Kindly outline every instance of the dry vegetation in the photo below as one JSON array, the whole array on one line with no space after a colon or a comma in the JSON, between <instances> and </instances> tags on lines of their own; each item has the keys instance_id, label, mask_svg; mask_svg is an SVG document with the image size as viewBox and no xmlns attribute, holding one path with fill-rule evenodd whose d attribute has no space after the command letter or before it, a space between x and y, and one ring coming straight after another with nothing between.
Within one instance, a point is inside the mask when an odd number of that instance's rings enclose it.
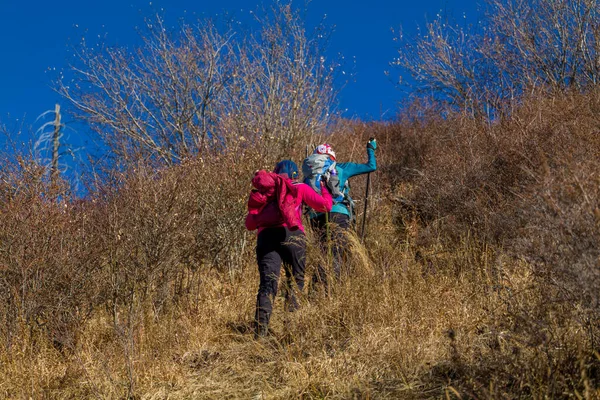
<instances>
[{"instance_id":1,"label":"dry vegetation","mask_svg":"<svg viewBox=\"0 0 600 400\"><path fill-rule=\"evenodd\" d=\"M244 232L242 221L251 172L265 161L250 150L225 153L211 165L198 159L158 171L140 166L119 174L84 200L49 201L44 181L30 164L4 169L0 226L1 343L0 396L7 398L399 398L598 397L600 383L598 350L598 171L600 96L593 94L527 101L512 117L486 125L458 115L444 120L405 118L389 124L346 123L331 139L342 159L361 159L366 138L374 134L379 139L379 172L375 174L366 245L354 242L350 274L329 297L305 298L300 312L286 315L278 299L272 323L273 338L255 342L250 330L258 278L253 256L254 236ZM358 177L352 190L359 201L364 185ZM220 162L230 166L226 175L215 166ZM311 266L319 254L310 250Z\"/></svg>"},{"instance_id":2,"label":"dry vegetation","mask_svg":"<svg viewBox=\"0 0 600 400\"><path fill-rule=\"evenodd\" d=\"M308 37L297 12L283 4L249 36L218 30L214 25L184 26L178 36L169 36L158 21L138 50L102 48L97 55L82 51L73 82L58 88L109 147L114 161L106 171L88 178L89 194L83 199L70 192L68 183L49 182L48 171L25 152L3 152L0 173L0 398L23 399L127 398L132 399L294 398L600 398L600 170L600 95L595 84L597 37L594 0L538 2L568 12L563 22L584 21L572 37L587 38L579 51L585 57L584 84L564 87L564 76L546 91L524 79L515 84L510 103L479 85L438 102L412 101L393 122L337 121L333 112L335 68L320 61L322 30ZM282 156L302 160L306 143L314 143L326 136L341 160L364 160L367 137L378 138L378 170L373 176L365 244L353 237L345 278L327 296L306 290L300 311L286 314L278 297L268 339L255 341L251 329L259 278L254 255L255 235L244 230L243 221L253 170L272 167ZM365 177L351 181L361 223ZM539 55L548 50L519 46L527 37L515 36L513 48ZM321 255L309 245L308 276ZM441 56L453 41L438 41ZM524 75L537 82L535 66ZM490 114L485 109L497 101L501 104ZM554 25L540 25L547 37ZM482 50L512 51L508 48L475 48ZM451 76L445 85L464 81ZM428 85L445 84L430 77Z\"/></svg>"}]
</instances>

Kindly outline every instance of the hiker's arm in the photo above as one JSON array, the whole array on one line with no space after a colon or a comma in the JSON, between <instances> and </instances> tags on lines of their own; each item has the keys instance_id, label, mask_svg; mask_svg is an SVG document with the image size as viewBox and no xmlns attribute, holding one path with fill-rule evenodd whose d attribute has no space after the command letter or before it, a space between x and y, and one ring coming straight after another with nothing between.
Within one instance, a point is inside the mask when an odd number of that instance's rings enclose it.
<instances>
[{"instance_id":1,"label":"hiker's arm","mask_svg":"<svg viewBox=\"0 0 600 400\"><path fill-rule=\"evenodd\" d=\"M343 169L347 176L349 178L353 176L359 175L376 171L377 167L376 162L375 152L376 146L376 141L372 140L367 143L367 153L368 159L367 163L362 164L349 162L345 163L339 163L338 166Z\"/></svg>"},{"instance_id":2,"label":"hiker's arm","mask_svg":"<svg viewBox=\"0 0 600 400\"><path fill-rule=\"evenodd\" d=\"M299 193L302 197L302 201L317 212L323 212L330 211L332 207L332 198L330 193L325 184L321 184L321 190L322 194L320 195L316 192L309 186L305 184L298 185Z\"/></svg>"}]
</instances>

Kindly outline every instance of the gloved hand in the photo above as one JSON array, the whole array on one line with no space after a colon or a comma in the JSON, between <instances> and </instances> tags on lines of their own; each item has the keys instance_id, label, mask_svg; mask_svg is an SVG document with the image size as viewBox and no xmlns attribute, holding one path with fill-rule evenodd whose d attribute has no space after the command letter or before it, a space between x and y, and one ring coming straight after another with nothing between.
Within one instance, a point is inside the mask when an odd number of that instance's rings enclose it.
<instances>
[{"instance_id":1,"label":"gloved hand","mask_svg":"<svg viewBox=\"0 0 600 400\"><path fill-rule=\"evenodd\" d=\"M370 138L367 144L367 148L369 149L376 150L377 146L377 143L375 138Z\"/></svg>"}]
</instances>

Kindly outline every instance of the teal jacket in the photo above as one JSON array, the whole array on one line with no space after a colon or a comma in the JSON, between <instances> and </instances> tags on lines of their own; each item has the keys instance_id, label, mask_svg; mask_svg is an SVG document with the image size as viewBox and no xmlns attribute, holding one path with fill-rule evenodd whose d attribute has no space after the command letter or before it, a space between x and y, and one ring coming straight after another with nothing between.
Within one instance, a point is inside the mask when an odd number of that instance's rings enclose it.
<instances>
[{"instance_id":1,"label":"teal jacket","mask_svg":"<svg viewBox=\"0 0 600 400\"><path fill-rule=\"evenodd\" d=\"M372 148L367 148L367 153L368 159L367 163L362 164L350 162L340 163L336 164L336 171L337 169L340 185L340 189L344 187L348 179L355 176L375 171L377 170L375 152ZM350 212L346 205L341 203L337 203L332 206L331 212L343 214L350 216Z\"/></svg>"}]
</instances>

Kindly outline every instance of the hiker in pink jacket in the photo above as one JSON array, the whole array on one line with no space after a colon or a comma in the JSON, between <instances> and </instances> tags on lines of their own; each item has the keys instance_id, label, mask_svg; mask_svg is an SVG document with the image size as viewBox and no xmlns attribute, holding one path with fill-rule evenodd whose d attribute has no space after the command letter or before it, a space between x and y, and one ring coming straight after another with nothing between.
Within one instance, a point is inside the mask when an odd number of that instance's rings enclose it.
<instances>
[{"instance_id":1,"label":"hiker in pink jacket","mask_svg":"<svg viewBox=\"0 0 600 400\"><path fill-rule=\"evenodd\" d=\"M302 221L302 205L305 204L321 212L331 211L332 199L330 193L326 190L320 195L307 185L296 181L298 177L298 168L293 161L285 160L278 163L273 172L258 171L251 182L255 188L251 193L248 202L248 213L245 223L248 230L258 230L256 253L260 277L260 282L257 298L255 321L255 337L268 335L268 328L272 307L277 291L281 265L284 265L287 279L286 292L286 310L293 311L299 308L292 281L296 283L298 291L303 292L306 255L306 243Z\"/></svg>"}]
</instances>

